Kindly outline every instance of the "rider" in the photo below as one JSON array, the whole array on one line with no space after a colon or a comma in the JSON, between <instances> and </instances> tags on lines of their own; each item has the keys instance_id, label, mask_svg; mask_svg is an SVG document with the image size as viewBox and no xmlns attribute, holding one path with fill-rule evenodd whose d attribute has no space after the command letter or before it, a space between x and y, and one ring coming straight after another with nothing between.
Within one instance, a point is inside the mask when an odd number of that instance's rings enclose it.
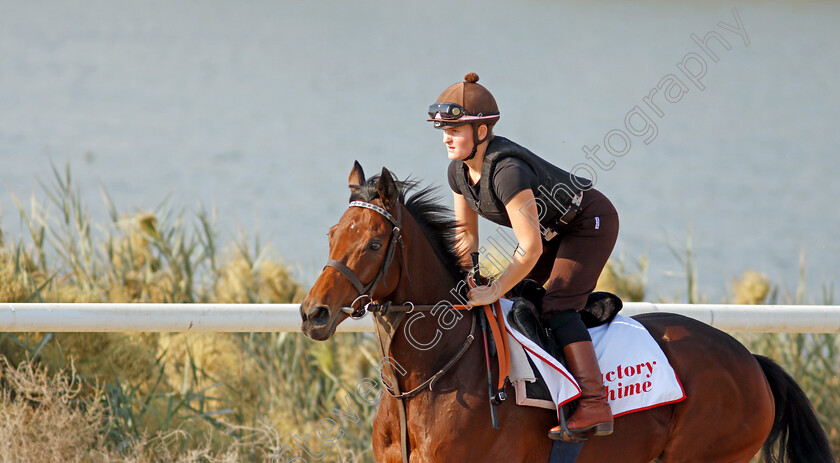
<instances>
[{"instance_id":1,"label":"rider","mask_svg":"<svg viewBox=\"0 0 840 463\"><path fill-rule=\"evenodd\" d=\"M458 244L465 255L478 250L478 215L512 229L520 245L505 271L492 286L480 286L468 291L469 304L475 306L492 303L526 277L547 285L542 307L542 315L566 357L568 368L582 389L580 405L567 423L570 430L580 434L609 435L613 429L613 420L591 338L577 311L583 308L615 244L619 226L618 215L608 198L593 188L591 182L562 170L508 139L493 134L493 127L500 117L495 99L487 89L479 84L476 73L468 73L463 80L447 88L429 108L429 121L442 131L449 158L448 181L454 195L455 218L459 225ZM549 435L556 439L563 435L558 425L550 430Z\"/></svg>"}]
</instances>

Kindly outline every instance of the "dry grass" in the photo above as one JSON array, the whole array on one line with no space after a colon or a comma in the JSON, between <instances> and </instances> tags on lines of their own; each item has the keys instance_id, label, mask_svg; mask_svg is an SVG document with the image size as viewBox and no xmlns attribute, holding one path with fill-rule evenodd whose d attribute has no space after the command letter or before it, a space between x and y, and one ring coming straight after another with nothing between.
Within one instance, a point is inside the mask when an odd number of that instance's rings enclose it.
<instances>
[{"instance_id":1,"label":"dry grass","mask_svg":"<svg viewBox=\"0 0 840 463\"><path fill-rule=\"evenodd\" d=\"M4 357L0 357L3 387L0 393L0 462L29 462L33 463L74 462L238 462L240 455L236 449L214 453L207 442L183 453L170 450L186 437L184 431L170 431L150 437L143 436L118 451L105 445L109 421L107 405L98 400L85 399L86 396L97 398L104 395L104 389L97 387L90 391L85 391L86 385L77 375L74 368L49 374L46 369L30 362L23 362L13 367Z\"/></svg>"},{"instance_id":2,"label":"dry grass","mask_svg":"<svg viewBox=\"0 0 840 463\"><path fill-rule=\"evenodd\" d=\"M732 283L734 292L734 304L753 305L760 305L766 302L771 290L771 284L769 280L765 275L753 270L748 270L743 273L741 278L737 279L733 279Z\"/></svg>"},{"instance_id":3,"label":"dry grass","mask_svg":"<svg viewBox=\"0 0 840 463\"><path fill-rule=\"evenodd\" d=\"M101 428L105 415L105 408L96 402L85 404L80 402L82 386L74 370L57 372L50 376L43 368L34 367L30 362L22 362L16 367L11 366L6 359L1 358L4 388L0 394L0 457L4 461L85 461L90 459L103 440Z\"/></svg>"}]
</instances>

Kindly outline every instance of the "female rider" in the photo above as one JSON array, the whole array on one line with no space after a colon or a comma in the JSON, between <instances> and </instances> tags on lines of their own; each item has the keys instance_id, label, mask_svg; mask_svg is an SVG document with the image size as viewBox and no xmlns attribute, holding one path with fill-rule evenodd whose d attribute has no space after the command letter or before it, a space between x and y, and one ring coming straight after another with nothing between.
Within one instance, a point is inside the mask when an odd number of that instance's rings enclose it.
<instances>
[{"instance_id":1,"label":"female rider","mask_svg":"<svg viewBox=\"0 0 840 463\"><path fill-rule=\"evenodd\" d=\"M588 181L556 167L514 142L493 134L493 127L500 116L495 99L487 89L477 83L478 75L469 72L463 81L448 87L429 108L429 121L442 131L449 158L448 181L453 192L455 217L459 225L458 244L467 255L478 250L478 215L511 229L518 239L520 252L516 252L506 270L493 285L476 287L468 292L469 305L477 306L492 303L526 277L547 286L542 306L542 315L566 357L568 368L581 387L581 403L567 423L570 430L579 434L593 432L596 436L612 434L613 420L590 336L578 313L584 306L615 244L619 226L618 216L611 202ZM558 425L550 430L549 435L556 439L563 437Z\"/></svg>"}]
</instances>

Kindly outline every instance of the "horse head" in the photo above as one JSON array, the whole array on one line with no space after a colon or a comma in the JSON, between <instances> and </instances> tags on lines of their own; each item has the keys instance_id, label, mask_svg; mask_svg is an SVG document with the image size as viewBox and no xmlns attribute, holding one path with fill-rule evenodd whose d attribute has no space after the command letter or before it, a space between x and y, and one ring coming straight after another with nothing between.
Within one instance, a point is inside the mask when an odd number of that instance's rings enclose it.
<instances>
[{"instance_id":1,"label":"horse head","mask_svg":"<svg viewBox=\"0 0 840 463\"><path fill-rule=\"evenodd\" d=\"M357 160L350 174L348 184L351 190L351 200L348 208L329 232L329 258L325 267L300 307L303 332L312 339L325 340L332 336L337 326L351 315L362 316L366 303L388 297L396 290L400 279L399 260L404 259L401 250L403 245L400 224L404 207L401 203L401 193L391 173L384 167L376 184L377 197L369 202L363 201L354 201L354 193L364 186L366 181L362 167Z\"/></svg>"}]
</instances>

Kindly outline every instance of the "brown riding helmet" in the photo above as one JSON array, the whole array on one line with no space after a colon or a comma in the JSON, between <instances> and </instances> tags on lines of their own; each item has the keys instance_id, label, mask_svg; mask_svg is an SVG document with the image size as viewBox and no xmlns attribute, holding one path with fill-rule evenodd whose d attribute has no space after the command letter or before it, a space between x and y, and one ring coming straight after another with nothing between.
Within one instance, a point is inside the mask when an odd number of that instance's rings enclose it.
<instances>
[{"instance_id":1,"label":"brown riding helmet","mask_svg":"<svg viewBox=\"0 0 840 463\"><path fill-rule=\"evenodd\" d=\"M433 122L435 128L441 128L454 127L466 124L473 124L474 128L481 124L485 124L491 127L498 121L500 115L497 103L491 93L483 86L477 83L479 79L477 73L471 72L464 76L464 82L459 82L447 88L438 98L435 104L429 106L429 122Z\"/></svg>"}]
</instances>

